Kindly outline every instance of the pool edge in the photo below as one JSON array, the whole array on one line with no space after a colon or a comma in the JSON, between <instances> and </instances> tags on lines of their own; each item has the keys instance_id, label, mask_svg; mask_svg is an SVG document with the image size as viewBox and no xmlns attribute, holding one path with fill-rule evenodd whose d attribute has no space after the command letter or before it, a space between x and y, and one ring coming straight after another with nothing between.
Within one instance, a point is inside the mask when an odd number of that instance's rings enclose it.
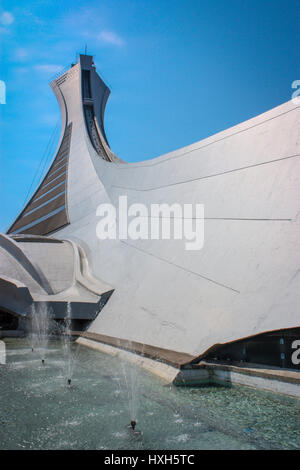
<instances>
[{"instance_id":1,"label":"pool edge","mask_svg":"<svg viewBox=\"0 0 300 470\"><path fill-rule=\"evenodd\" d=\"M75 341L79 344L122 359L135 364L164 380L168 384L172 384L178 386L199 386L208 384L239 385L250 387L258 390L262 390L279 394L294 398L300 398L300 375L295 379L291 379L287 376L276 375L276 371L264 369L249 369L249 367L237 367L230 365L219 364L204 362L196 367L190 367L178 368L150 358L120 348L87 338L80 337Z\"/></svg>"}]
</instances>

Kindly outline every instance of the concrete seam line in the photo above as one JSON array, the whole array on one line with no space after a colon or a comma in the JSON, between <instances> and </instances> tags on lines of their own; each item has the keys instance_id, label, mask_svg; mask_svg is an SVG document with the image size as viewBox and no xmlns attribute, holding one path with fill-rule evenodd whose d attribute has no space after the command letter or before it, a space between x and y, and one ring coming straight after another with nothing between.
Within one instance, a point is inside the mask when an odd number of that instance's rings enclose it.
<instances>
[{"instance_id":1,"label":"concrete seam line","mask_svg":"<svg viewBox=\"0 0 300 470\"><path fill-rule=\"evenodd\" d=\"M163 262L167 263L184 271L190 274L197 276L215 284L232 291L236 293L240 294L240 291L212 279L193 271L189 270L184 267L165 259L144 250L128 243L122 240L120 240L120 242L143 253L153 257Z\"/></svg>"},{"instance_id":2,"label":"concrete seam line","mask_svg":"<svg viewBox=\"0 0 300 470\"><path fill-rule=\"evenodd\" d=\"M158 162L153 162L155 163L139 166L132 166L126 167L120 166L119 168L123 170L124 169L139 168L143 168L155 166L159 164L174 160L184 156L192 153L198 150L202 150L202 149L219 142L242 133L259 126L265 123L287 114L299 108L300 106L298 106L272 117L261 122L248 127L246 129L242 129L229 135L208 143L202 146L192 149L181 154L173 157L168 157L165 159ZM214 136L209 137L202 139L204 140L208 139ZM223 132L225 131L220 131Z\"/></svg>"},{"instance_id":3,"label":"concrete seam line","mask_svg":"<svg viewBox=\"0 0 300 470\"><path fill-rule=\"evenodd\" d=\"M137 191L144 192L156 190L165 188L178 185L192 182L196 181L210 178L224 175L232 173L237 171L241 171L272 163L275 163L279 161L284 161L291 158L299 157L300 154L283 157L276 159L255 164L243 167L236 168L222 172L186 180L159 186L150 188L132 188L119 185L113 185L110 187L121 189L132 191Z\"/></svg>"}]
</instances>

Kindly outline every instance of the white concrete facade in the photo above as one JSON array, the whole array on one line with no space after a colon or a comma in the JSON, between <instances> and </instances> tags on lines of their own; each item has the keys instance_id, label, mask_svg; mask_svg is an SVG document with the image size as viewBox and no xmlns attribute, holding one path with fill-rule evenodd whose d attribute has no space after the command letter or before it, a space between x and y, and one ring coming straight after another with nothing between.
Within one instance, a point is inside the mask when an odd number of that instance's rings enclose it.
<instances>
[{"instance_id":1,"label":"white concrete facade","mask_svg":"<svg viewBox=\"0 0 300 470\"><path fill-rule=\"evenodd\" d=\"M115 291L88 331L198 356L202 355L213 346L270 331L299 327L300 282L299 269L300 188L300 106L287 102L263 114L194 144L154 159L132 164L125 163L113 154L106 142L104 131L104 108L110 92L97 74L90 56L80 56L80 62L51 84L60 106L63 122L60 143L68 123L73 123L67 179L67 211L70 224L50 235L56 238L72 240L84 251L92 276ZM99 220L95 213L99 204L109 202L118 207L118 197L126 194L129 203L140 202L149 207L153 203L205 204L205 238L203 250L186 251L184 240L99 240L96 235L96 226ZM89 134L84 113L84 104L93 105L96 126L106 160L97 152ZM91 99L83 98L82 69L90 72Z\"/></svg>"},{"instance_id":2,"label":"white concrete facade","mask_svg":"<svg viewBox=\"0 0 300 470\"><path fill-rule=\"evenodd\" d=\"M223 343L269 331L299 326L299 253L300 139L300 107L288 102L246 122L201 141L153 160L132 164L126 164L115 159L111 162L104 161L98 154L90 141L83 114L83 102L80 70L82 65L90 70L94 107L99 128L103 128L103 114L108 92L91 63L91 58L81 58L81 62L72 68L61 85L52 85L62 107L62 112L73 125L68 176L68 211L70 224L55 234L56 238L70 238L82 247L86 254L94 275L115 289L113 296L91 327L90 331L200 356L216 343ZM202 251L185 251L183 241L149 240L98 240L96 234L96 209L100 203L111 202L117 206L119 195L128 195L128 202L142 202L148 206L152 203L205 203L205 242Z\"/></svg>"}]
</instances>

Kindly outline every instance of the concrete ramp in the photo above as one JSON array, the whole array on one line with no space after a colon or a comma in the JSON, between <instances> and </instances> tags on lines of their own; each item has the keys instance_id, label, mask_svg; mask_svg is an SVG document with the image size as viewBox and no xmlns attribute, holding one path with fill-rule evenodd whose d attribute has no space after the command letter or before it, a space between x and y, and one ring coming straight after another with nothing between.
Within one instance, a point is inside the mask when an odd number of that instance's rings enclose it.
<instances>
[{"instance_id":1,"label":"concrete ramp","mask_svg":"<svg viewBox=\"0 0 300 470\"><path fill-rule=\"evenodd\" d=\"M47 304L55 320L62 320L66 317L67 303L71 305L73 323L79 328L83 327L96 318L110 297L113 291L112 287L91 275L88 264L83 250L78 248L74 242L58 240L44 237L18 236L15 239L6 235L0 234L0 310L4 312L19 316L22 321L22 328L26 327L26 320L30 317L33 305Z\"/></svg>"}]
</instances>

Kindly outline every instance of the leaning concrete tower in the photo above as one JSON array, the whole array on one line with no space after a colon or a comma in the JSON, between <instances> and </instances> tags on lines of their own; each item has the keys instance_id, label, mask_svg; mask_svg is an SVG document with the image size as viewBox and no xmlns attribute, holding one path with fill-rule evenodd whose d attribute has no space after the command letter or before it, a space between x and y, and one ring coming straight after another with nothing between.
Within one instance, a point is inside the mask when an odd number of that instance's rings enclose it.
<instances>
[{"instance_id":1,"label":"leaning concrete tower","mask_svg":"<svg viewBox=\"0 0 300 470\"><path fill-rule=\"evenodd\" d=\"M42 300L50 303L57 319L63 318L66 302L72 302L74 317L74 330L85 330L85 342L92 346L97 342L107 347L130 350L178 367L199 363L200 359L240 361L289 368L299 368L292 360L293 345L299 336L299 244L300 106L290 101L250 120L186 147L152 160L129 164L118 158L109 147L104 128L104 111L110 91L97 73L91 56L81 55L78 63L50 84L61 107L62 131L54 160L46 176L26 206L1 240L0 305L4 313L25 318L31 305ZM108 202L118 209L120 196L126 196L129 204L139 202L150 208L151 204L204 204L205 241L202 250L186 251L184 240L98 239L96 234L98 205Z\"/></svg>"}]
</instances>

